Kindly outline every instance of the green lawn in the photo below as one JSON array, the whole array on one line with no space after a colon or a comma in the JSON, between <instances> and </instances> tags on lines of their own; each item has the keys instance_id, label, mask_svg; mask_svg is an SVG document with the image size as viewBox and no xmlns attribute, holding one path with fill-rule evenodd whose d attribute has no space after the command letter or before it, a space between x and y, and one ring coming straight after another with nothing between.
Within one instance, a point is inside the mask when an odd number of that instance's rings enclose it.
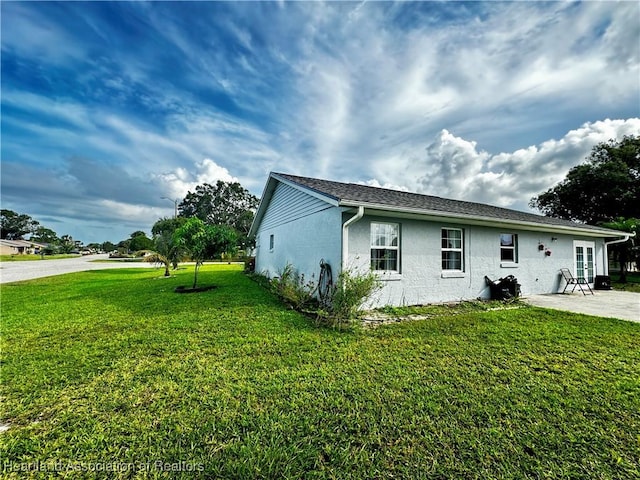
<instances>
[{"instance_id":1,"label":"green lawn","mask_svg":"<svg viewBox=\"0 0 640 480\"><path fill-rule=\"evenodd\" d=\"M0 255L0 262L15 261L22 261L45 260L53 260L69 258L76 258L82 256L78 254L64 254L44 255L44 256L33 254L21 254L19 255Z\"/></svg>"},{"instance_id":2,"label":"green lawn","mask_svg":"<svg viewBox=\"0 0 640 480\"><path fill-rule=\"evenodd\" d=\"M9 423L9 429L0 435L0 452L5 478L26 478L29 473L15 471L30 463L42 469L68 464L77 469L121 468L120 472L71 471L54 475L85 478L181 478L156 467L191 469L183 478L594 478L611 479L640 478L640 324L550 311L529 307L512 310L471 311L366 330L341 331L313 326L313 321L281 305L271 294L243 275L237 265L203 266L201 284L214 283L220 287L202 294L174 294L174 286L191 284L192 267L178 271L177 277L161 279L162 270L139 269L94 271L2 286L2 423ZM55 478L52 472L30 472L33 477Z\"/></svg>"},{"instance_id":3,"label":"green lawn","mask_svg":"<svg viewBox=\"0 0 640 480\"><path fill-rule=\"evenodd\" d=\"M611 274L612 285L615 290L620 290L627 291L636 292L640 293L640 273L632 272L634 273L627 273L627 283L619 283L619 273L615 273Z\"/></svg>"}]
</instances>

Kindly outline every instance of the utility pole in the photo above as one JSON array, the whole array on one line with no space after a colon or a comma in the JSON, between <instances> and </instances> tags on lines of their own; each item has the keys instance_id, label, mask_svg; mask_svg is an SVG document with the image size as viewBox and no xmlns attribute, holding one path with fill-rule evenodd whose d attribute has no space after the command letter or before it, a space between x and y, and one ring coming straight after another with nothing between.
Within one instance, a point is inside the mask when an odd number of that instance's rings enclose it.
<instances>
[{"instance_id":1,"label":"utility pole","mask_svg":"<svg viewBox=\"0 0 640 480\"><path fill-rule=\"evenodd\" d=\"M173 200L173 199L166 197L162 196L164 197L160 197L161 199L165 199L170 201L174 203L174 219L178 218L177 217L177 209L178 199Z\"/></svg>"}]
</instances>

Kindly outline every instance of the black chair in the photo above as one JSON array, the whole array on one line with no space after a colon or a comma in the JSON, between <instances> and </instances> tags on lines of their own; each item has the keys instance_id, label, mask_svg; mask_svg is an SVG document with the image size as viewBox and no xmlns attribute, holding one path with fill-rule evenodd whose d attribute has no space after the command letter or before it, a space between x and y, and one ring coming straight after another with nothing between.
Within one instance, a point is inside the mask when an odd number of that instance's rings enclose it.
<instances>
[{"instance_id":1,"label":"black chair","mask_svg":"<svg viewBox=\"0 0 640 480\"><path fill-rule=\"evenodd\" d=\"M564 294L569 285L574 285L571 293L574 291L577 286L585 296L586 295L583 285L586 285L589 291L592 295L594 294L589 284L586 279L582 278L574 278L570 270L566 268L561 268L560 271L566 283L563 292Z\"/></svg>"}]
</instances>

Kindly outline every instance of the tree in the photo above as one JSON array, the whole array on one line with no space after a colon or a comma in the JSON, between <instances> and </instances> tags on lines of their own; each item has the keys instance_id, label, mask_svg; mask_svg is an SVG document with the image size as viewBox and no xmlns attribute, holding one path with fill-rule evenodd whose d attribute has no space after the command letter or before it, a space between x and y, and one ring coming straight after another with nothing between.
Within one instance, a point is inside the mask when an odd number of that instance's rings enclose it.
<instances>
[{"instance_id":1,"label":"tree","mask_svg":"<svg viewBox=\"0 0 640 480\"><path fill-rule=\"evenodd\" d=\"M59 244L59 248L61 253L69 254L75 251L77 247L76 243L70 235L63 235L60 239Z\"/></svg>"},{"instance_id":2,"label":"tree","mask_svg":"<svg viewBox=\"0 0 640 480\"><path fill-rule=\"evenodd\" d=\"M116 245L109 241L106 241L101 244L101 250L104 252L111 252L115 250L116 249Z\"/></svg>"},{"instance_id":3,"label":"tree","mask_svg":"<svg viewBox=\"0 0 640 480\"><path fill-rule=\"evenodd\" d=\"M57 243L59 240L55 231L45 227L40 226L35 229L30 238L30 241L39 242L37 243L53 244Z\"/></svg>"},{"instance_id":4,"label":"tree","mask_svg":"<svg viewBox=\"0 0 640 480\"><path fill-rule=\"evenodd\" d=\"M640 219L635 218L627 219L621 217L613 222L607 222L603 224L604 227L631 233L635 233L635 237L632 237L626 242L611 245L611 249L620 266L620 283L627 283L627 263L634 261L640 268L640 249L638 243L638 235L640 232Z\"/></svg>"},{"instance_id":5,"label":"tree","mask_svg":"<svg viewBox=\"0 0 640 480\"><path fill-rule=\"evenodd\" d=\"M573 167L562 182L530 200L530 206L538 209L545 215L594 224L615 221L620 218L640 218L640 136L625 136L620 140L611 140L594 146L586 163Z\"/></svg>"},{"instance_id":6,"label":"tree","mask_svg":"<svg viewBox=\"0 0 640 480\"><path fill-rule=\"evenodd\" d=\"M176 269L184 253L182 247L175 241L175 233L188 219L181 217L175 218L162 218L155 223L152 228L154 251L144 259L149 262L163 264L165 267L165 276L170 276L169 267L172 266Z\"/></svg>"},{"instance_id":7,"label":"tree","mask_svg":"<svg viewBox=\"0 0 640 480\"><path fill-rule=\"evenodd\" d=\"M153 249L153 241L147 237L146 233L142 231L136 231L131 234L129 244L128 246L129 250L135 252L145 250L149 250Z\"/></svg>"},{"instance_id":8,"label":"tree","mask_svg":"<svg viewBox=\"0 0 640 480\"><path fill-rule=\"evenodd\" d=\"M216 256L234 249L237 241L237 234L233 228L225 225L213 225L207 224L197 217L191 217L184 224L175 231L175 243L188 252L192 260L196 263L194 273L193 290L197 285L197 279L199 267L203 264L205 260L214 258Z\"/></svg>"},{"instance_id":9,"label":"tree","mask_svg":"<svg viewBox=\"0 0 640 480\"><path fill-rule=\"evenodd\" d=\"M25 234L34 232L40 223L25 214L19 214L11 210L3 209L0 212L0 237L3 239L15 240L22 239Z\"/></svg>"},{"instance_id":10,"label":"tree","mask_svg":"<svg viewBox=\"0 0 640 480\"><path fill-rule=\"evenodd\" d=\"M195 192L188 192L185 198L178 206L180 216L187 217L196 217L211 225L227 225L233 227L238 234L240 242L245 243L258 203L258 198L253 195L238 182L224 182L219 180L215 185L205 183L196 187Z\"/></svg>"}]
</instances>

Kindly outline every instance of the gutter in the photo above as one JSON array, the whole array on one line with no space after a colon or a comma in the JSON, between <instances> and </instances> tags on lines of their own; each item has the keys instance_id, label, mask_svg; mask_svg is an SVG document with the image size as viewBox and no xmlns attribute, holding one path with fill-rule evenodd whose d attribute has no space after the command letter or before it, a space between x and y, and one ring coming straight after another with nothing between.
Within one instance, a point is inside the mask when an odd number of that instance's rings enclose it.
<instances>
[{"instance_id":1,"label":"gutter","mask_svg":"<svg viewBox=\"0 0 640 480\"><path fill-rule=\"evenodd\" d=\"M348 258L348 230L350 226L360 220L364 215L364 206L360 205L356 214L345 222L342 226L342 272L347 268Z\"/></svg>"},{"instance_id":2,"label":"gutter","mask_svg":"<svg viewBox=\"0 0 640 480\"><path fill-rule=\"evenodd\" d=\"M404 214L414 216L418 218L433 220L446 221L457 223L463 221L469 224L478 225L484 225L491 224L494 226L501 226L508 225L534 231L565 233L596 237L613 236L622 232L609 229L601 229L597 227L589 228L581 228L581 224L569 225L559 225L551 223L540 223L524 220L515 220L475 215L429 210L425 210L407 207L390 207L387 205L366 202L366 207L370 209ZM356 207L361 204L350 200L345 201L340 201L340 206L351 207Z\"/></svg>"},{"instance_id":3,"label":"gutter","mask_svg":"<svg viewBox=\"0 0 640 480\"><path fill-rule=\"evenodd\" d=\"M625 233L623 238L607 242L604 242L604 253L605 275L609 275L608 249L608 246L613 244L622 243L627 241L631 238L634 238L636 235L635 231L634 233Z\"/></svg>"}]
</instances>

